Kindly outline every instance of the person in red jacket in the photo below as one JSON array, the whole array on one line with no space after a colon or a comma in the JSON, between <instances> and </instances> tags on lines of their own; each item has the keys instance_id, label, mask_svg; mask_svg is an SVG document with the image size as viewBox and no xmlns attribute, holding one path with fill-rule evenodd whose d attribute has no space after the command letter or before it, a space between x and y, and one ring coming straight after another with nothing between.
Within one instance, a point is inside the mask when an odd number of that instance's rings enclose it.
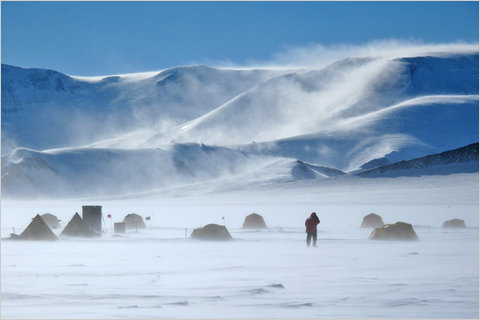
<instances>
[{"instance_id":1,"label":"person in red jacket","mask_svg":"<svg viewBox=\"0 0 480 320\"><path fill-rule=\"evenodd\" d=\"M306 241L308 248L310 245L312 237L313 239L313 246L316 247L317 235L317 226L320 222L319 218L318 217L314 211L310 216L310 217L306 219L305 223L307 236Z\"/></svg>"}]
</instances>

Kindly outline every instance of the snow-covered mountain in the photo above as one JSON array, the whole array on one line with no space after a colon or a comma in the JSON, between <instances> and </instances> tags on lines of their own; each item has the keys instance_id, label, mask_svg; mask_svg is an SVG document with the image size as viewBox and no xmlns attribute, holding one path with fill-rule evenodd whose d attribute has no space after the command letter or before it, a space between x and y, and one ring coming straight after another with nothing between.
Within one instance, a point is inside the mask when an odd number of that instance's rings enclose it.
<instances>
[{"instance_id":1,"label":"snow-covered mountain","mask_svg":"<svg viewBox=\"0 0 480 320\"><path fill-rule=\"evenodd\" d=\"M173 68L158 72L89 78L73 77L50 70L20 68L2 64L2 154L17 146L39 149L78 146L94 142L105 137L111 138L147 127L158 130L170 124L177 124L194 119L212 110L223 103L275 75L275 71L259 70L222 70L201 66Z\"/></svg>"},{"instance_id":2,"label":"snow-covered mountain","mask_svg":"<svg viewBox=\"0 0 480 320\"><path fill-rule=\"evenodd\" d=\"M337 61L323 68L259 69L222 69L203 66L178 67L157 72L101 77L73 77L49 70L31 69L2 65L2 187L4 195L28 197L41 195L56 197L123 194L189 185L207 181L239 181L239 185L287 182L302 179L326 179L458 148L478 141L479 126L478 83L478 50L443 53L439 52L412 56L399 54L387 57L353 57Z\"/></svg>"}]
</instances>

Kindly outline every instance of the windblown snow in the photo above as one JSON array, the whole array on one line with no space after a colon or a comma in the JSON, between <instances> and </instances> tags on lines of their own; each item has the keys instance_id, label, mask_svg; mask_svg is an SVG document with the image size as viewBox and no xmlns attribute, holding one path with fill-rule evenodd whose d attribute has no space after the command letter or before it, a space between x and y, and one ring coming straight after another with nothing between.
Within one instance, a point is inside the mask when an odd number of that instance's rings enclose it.
<instances>
[{"instance_id":1,"label":"windblown snow","mask_svg":"<svg viewBox=\"0 0 480 320\"><path fill-rule=\"evenodd\" d=\"M222 69L205 66L192 66L173 68L158 72L90 78L68 76L55 71L2 65L2 183L4 196L28 198L37 196L68 197L126 194L181 187L188 184L225 179L249 179L256 184L312 178L328 180L333 172L349 173L360 169L364 165L384 158L389 163L416 158L459 148L478 141L478 53L459 46L458 52L442 52L411 55L364 56L343 58L324 67L276 69ZM332 169L327 174L312 170L314 166Z\"/></svg>"},{"instance_id":2,"label":"windblown snow","mask_svg":"<svg viewBox=\"0 0 480 320\"><path fill-rule=\"evenodd\" d=\"M339 49L336 60L324 65L305 52L298 52L309 65L254 68L218 68L201 65L177 67L156 72L92 77L69 76L53 70L31 69L2 64L2 237L22 232L35 214L47 212L57 215L63 227L82 205L97 204L113 219L101 222L104 230L101 239L62 239L53 243L2 240L2 317L55 319L76 318L191 318L478 318L478 219L479 63L478 45L439 45L383 49L379 45L348 52ZM381 215L386 223L411 222L420 241L387 243L367 240L371 230L359 229L362 217L373 212ZM196 241L188 238L193 229L210 223L225 224L234 240L228 243ZM120 221L129 212L151 217L147 230L114 235L110 222ZM318 248L305 247L304 220L314 210L320 218ZM269 227L264 230L241 230L243 217L254 212L261 214ZM467 229L445 230L440 227L444 221L454 218L464 219Z\"/></svg>"}]
</instances>

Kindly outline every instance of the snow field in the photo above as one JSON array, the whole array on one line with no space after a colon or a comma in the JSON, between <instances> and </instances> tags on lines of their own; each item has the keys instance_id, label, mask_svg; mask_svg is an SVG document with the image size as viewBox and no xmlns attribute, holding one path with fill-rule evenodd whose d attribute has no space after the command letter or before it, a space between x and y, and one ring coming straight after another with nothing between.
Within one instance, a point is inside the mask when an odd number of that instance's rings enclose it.
<instances>
[{"instance_id":1,"label":"snow field","mask_svg":"<svg viewBox=\"0 0 480 320\"><path fill-rule=\"evenodd\" d=\"M282 188L235 192L194 197L153 196L133 199L92 199L52 201L2 201L2 237L8 236L12 226L17 226L17 234L35 213L50 212L57 215L65 226L75 211L81 212L81 205L102 205L106 231L100 239L64 239L54 242L24 242L2 241L2 317L12 319L30 318L47 319L83 318L87 319L164 318L174 319L259 318L397 318L478 318L478 174L388 179L358 179L357 185L343 184L341 180L334 180L328 187L309 183L297 185L285 184ZM371 230L359 228L363 216L371 212L381 215L385 222L405 221L414 225L419 241L408 242L367 240ZM106 214L111 214L114 222L121 221L126 214L133 212L152 217L152 228L142 230L113 236ZM227 242L205 242L188 239L192 229L207 223L225 223L235 240ZM311 211L316 211L320 218L318 248L306 248L303 223ZM249 231L240 229L244 218L254 211L263 216L270 229ZM454 217L464 219L467 229L441 229L441 223Z\"/></svg>"},{"instance_id":2,"label":"snow field","mask_svg":"<svg viewBox=\"0 0 480 320\"><path fill-rule=\"evenodd\" d=\"M303 229L293 228L288 231L274 228L268 231L252 232L230 229L235 240L228 242L205 242L183 239L183 230L178 229L175 238L165 239L164 229L154 229L137 234L127 233L124 239L105 235L99 240L65 240L54 243L2 242L2 315L6 318L39 318L47 319L70 318L344 318L467 318L478 317L478 231L474 228L446 232L438 228L416 228L421 240L414 242L381 242L366 240L370 230L353 229L348 233L319 231L318 248L306 248Z\"/></svg>"}]
</instances>

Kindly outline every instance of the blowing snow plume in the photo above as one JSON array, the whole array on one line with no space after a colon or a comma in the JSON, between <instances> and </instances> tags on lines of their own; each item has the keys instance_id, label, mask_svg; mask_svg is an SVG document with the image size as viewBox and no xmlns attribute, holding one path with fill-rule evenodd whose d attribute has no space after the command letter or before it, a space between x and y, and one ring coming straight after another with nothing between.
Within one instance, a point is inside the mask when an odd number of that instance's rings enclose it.
<instances>
[{"instance_id":1,"label":"blowing snow plume","mask_svg":"<svg viewBox=\"0 0 480 320\"><path fill-rule=\"evenodd\" d=\"M335 44L327 46L320 44L312 44L305 46L288 46L273 55L271 61L261 62L252 62L257 68L266 67L275 69L302 68L323 68L330 64L340 60L356 57L363 57L393 59L402 58L424 56L442 56L455 55L459 53L470 54L474 54L478 52L478 44L462 43L425 43L421 41L413 41L393 39L386 39L370 41L364 44L353 45L351 44Z\"/></svg>"},{"instance_id":2,"label":"blowing snow plume","mask_svg":"<svg viewBox=\"0 0 480 320\"><path fill-rule=\"evenodd\" d=\"M172 127L196 118L210 111L232 98L268 79L275 73L267 70L252 71L246 70L223 70L202 66L180 67L140 74L97 77L92 78L68 76L52 70L21 68L2 64L2 155L17 147L24 147L40 150L63 147L74 147L100 144L108 147L108 143L98 142L104 140L118 146L124 141L131 146L138 145L146 132L166 132Z\"/></svg>"},{"instance_id":3,"label":"blowing snow plume","mask_svg":"<svg viewBox=\"0 0 480 320\"><path fill-rule=\"evenodd\" d=\"M385 109L390 110L393 105L413 105L414 99L428 98L433 95L438 103L462 102L478 99L478 55L473 46L465 45L414 46L410 45L402 49L398 42L378 43L375 51L373 44L363 47L340 47L337 55L346 57L319 68L305 67L288 70L287 73L270 80L238 96L212 111L184 125L175 141L194 141L211 144L230 145L276 140L309 134L320 134L328 136L344 135L353 132L369 130L375 125L368 121L360 121L361 115L365 117L377 111ZM333 50L320 46L309 49L294 49L279 60L288 65L292 65L291 59L295 59L315 65L321 65L330 60ZM458 93L463 100L456 99ZM356 120L354 125L352 119Z\"/></svg>"},{"instance_id":4,"label":"blowing snow plume","mask_svg":"<svg viewBox=\"0 0 480 320\"><path fill-rule=\"evenodd\" d=\"M142 75L120 75L92 79L66 76L53 71L2 66L2 143L6 142L2 151L2 186L7 196L58 196L115 195L177 188L194 183L215 183L217 190L267 183L280 183L302 179L327 179L332 176L360 169L366 164L380 163L385 164L458 148L478 141L478 46L465 44L418 45L391 41L373 43L360 47L338 47L328 48L320 46L290 50L276 56L277 62L283 61L283 67L273 66L255 69L238 68L230 69L201 66L179 67ZM78 117L65 117L65 109ZM331 54L334 50L338 59L334 61Z\"/></svg>"}]
</instances>

